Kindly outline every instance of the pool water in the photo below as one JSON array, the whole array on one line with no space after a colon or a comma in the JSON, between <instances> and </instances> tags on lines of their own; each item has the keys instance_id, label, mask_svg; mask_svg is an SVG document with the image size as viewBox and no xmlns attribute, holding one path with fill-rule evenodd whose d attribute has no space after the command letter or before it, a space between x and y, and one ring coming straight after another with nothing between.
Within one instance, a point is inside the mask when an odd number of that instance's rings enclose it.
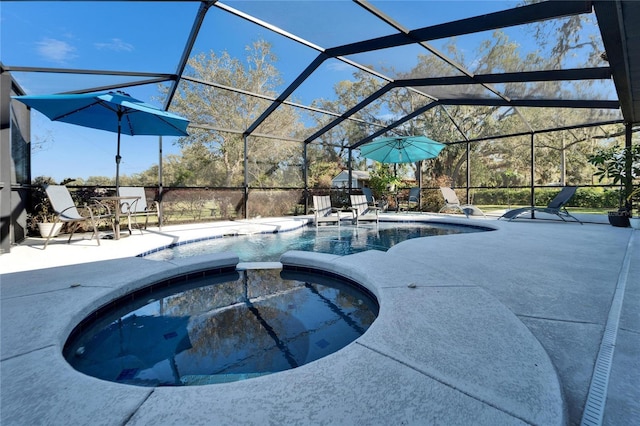
<instances>
[{"instance_id":1,"label":"pool water","mask_svg":"<svg viewBox=\"0 0 640 426\"><path fill-rule=\"evenodd\" d=\"M282 271L278 269L260 269L191 279L178 285L164 286L153 292L139 291L111 304L109 311L89 316L72 334L64 348L64 356L76 370L104 380L139 386L185 386L211 384L247 379L298 367L337 351L361 336L374 321L378 313L378 302L365 289L337 278L306 272Z\"/></svg>"},{"instance_id":2,"label":"pool water","mask_svg":"<svg viewBox=\"0 0 640 426\"><path fill-rule=\"evenodd\" d=\"M349 225L335 226L307 226L297 230L270 234L259 234L222 237L175 246L144 255L145 259L164 260L227 251L235 252L242 262L268 262L277 261L284 252L291 250L299 250L342 255L346 255L373 249L384 251L403 241L413 238L485 231L488 229L478 227L446 224L409 222L382 222L377 225L373 224L354 226Z\"/></svg>"}]
</instances>

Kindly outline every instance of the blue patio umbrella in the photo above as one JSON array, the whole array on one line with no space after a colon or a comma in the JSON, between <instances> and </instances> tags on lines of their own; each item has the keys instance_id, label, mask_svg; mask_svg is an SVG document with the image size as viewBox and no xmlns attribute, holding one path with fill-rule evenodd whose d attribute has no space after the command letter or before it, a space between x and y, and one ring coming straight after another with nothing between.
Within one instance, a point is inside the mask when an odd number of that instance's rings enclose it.
<instances>
[{"instance_id":1,"label":"blue patio umbrella","mask_svg":"<svg viewBox=\"0 0 640 426\"><path fill-rule=\"evenodd\" d=\"M189 123L187 119L147 104L122 92L109 92L107 93L79 94L63 94L28 96L17 96L13 98L39 111L53 121L59 121L117 133L116 176L116 190L119 186L120 140L121 133L129 135L147 135L188 136L186 129Z\"/></svg>"},{"instance_id":2,"label":"blue patio umbrella","mask_svg":"<svg viewBox=\"0 0 640 426\"><path fill-rule=\"evenodd\" d=\"M445 145L430 139L424 136L400 136L377 139L372 141L361 146L360 151L363 157L384 163L413 163L423 160L437 157Z\"/></svg>"}]
</instances>

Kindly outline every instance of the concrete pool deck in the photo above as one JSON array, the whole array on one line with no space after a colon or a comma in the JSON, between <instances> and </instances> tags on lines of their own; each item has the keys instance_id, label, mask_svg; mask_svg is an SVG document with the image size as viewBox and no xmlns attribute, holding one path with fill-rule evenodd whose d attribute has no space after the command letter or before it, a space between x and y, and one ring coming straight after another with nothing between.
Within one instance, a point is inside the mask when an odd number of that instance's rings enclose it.
<instances>
[{"instance_id":1,"label":"concrete pool deck","mask_svg":"<svg viewBox=\"0 0 640 426\"><path fill-rule=\"evenodd\" d=\"M252 233L271 227L282 230L299 225L300 217L169 227L117 240L74 240L67 246L62 238L41 251L42 240L30 239L0 257L1 332L0 399L2 425L50 424L161 425L226 424L579 424L582 420L595 367L598 383L603 371L609 382L603 393L606 402L599 414L597 404L590 405L586 423L614 425L634 423L640 414L640 232L601 224L518 219L514 222L452 218L453 222L482 224L497 228L493 232L452 235L406 241L385 252L371 251L343 257L290 251L281 260L288 265L319 268L350 277L371 289L381 302L380 317L360 339L332 355L290 371L234 383L182 388L144 388L105 382L74 371L60 353L70 330L89 312L113 296L173 274L234 259L224 256L159 262L132 256L172 243L218 233ZM609 363L604 355L597 361L603 341L605 348L614 348ZM440 221L444 216L410 215Z\"/></svg>"}]
</instances>

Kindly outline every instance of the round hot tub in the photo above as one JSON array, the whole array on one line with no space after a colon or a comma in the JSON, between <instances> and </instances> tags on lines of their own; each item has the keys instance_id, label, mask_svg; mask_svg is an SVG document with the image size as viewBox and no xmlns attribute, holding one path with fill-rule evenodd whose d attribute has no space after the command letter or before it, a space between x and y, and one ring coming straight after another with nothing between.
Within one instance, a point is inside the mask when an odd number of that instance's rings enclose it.
<instances>
[{"instance_id":1,"label":"round hot tub","mask_svg":"<svg viewBox=\"0 0 640 426\"><path fill-rule=\"evenodd\" d=\"M64 347L64 357L77 371L108 381L141 386L186 386L212 384L247 379L298 367L337 351L361 336L378 316L378 303L371 293L357 284L343 278L310 272L298 272L276 269L251 269L230 273L205 273L196 277L176 277L144 288L113 301L90 315L75 328Z\"/></svg>"}]
</instances>

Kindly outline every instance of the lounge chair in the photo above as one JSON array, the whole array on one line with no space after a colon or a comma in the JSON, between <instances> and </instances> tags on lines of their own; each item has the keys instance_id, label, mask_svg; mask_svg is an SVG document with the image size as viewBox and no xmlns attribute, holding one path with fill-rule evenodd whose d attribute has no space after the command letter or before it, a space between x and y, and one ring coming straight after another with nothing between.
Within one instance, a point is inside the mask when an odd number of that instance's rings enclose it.
<instances>
[{"instance_id":1,"label":"lounge chair","mask_svg":"<svg viewBox=\"0 0 640 426\"><path fill-rule=\"evenodd\" d=\"M85 204L84 208L88 211L88 216L81 214L75 204L67 187L62 185L49 185L45 187L45 191L49 199L56 216L52 230L46 238L44 248L45 250L51 238L56 223L60 222L72 224L69 238L67 242L69 244L76 229L83 223L90 223L93 229L93 234L91 238L95 237L97 241L98 245L100 245L99 235L97 225L97 221L106 219L110 220L113 229L113 215L107 206L95 201L94 209ZM99 213L99 211L106 211L106 213Z\"/></svg>"},{"instance_id":2,"label":"lounge chair","mask_svg":"<svg viewBox=\"0 0 640 426\"><path fill-rule=\"evenodd\" d=\"M340 227L340 210L336 208L332 207L331 203L330 196L313 196L313 202L314 206L312 210L314 213L314 219L316 227L321 223L335 223Z\"/></svg>"},{"instance_id":3,"label":"lounge chair","mask_svg":"<svg viewBox=\"0 0 640 426\"><path fill-rule=\"evenodd\" d=\"M471 204L461 204L455 192L452 188L446 187L439 187L445 201L445 205L439 210L439 213L445 210L453 209L458 210L465 214L467 218L471 215L481 215L486 218L486 216L482 210L475 206Z\"/></svg>"},{"instance_id":4,"label":"lounge chair","mask_svg":"<svg viewBox=\"0 0 640 426\"><path fill-rule=\"evenodd\" d=\"M375 221L377 224L379 221L379 212L380 208L373 206L368 205L367 200L365 195L350 195L351 205L351 209L353 216L353 221L357 226L360 221Z\"/></svg>"},{"instance_id":5,"label":"lounge chair","mask_svg":"<svg viewBox=\"0 0 640 426\"><path fill-rule=\"evenodd\" d=\"M418 210L420 206L420 187L413 187L409 189L408 199L404 200L402 209L406 211L411 210L412 206Z\"/></svg>"},{"instance_id":6,"label":"lounge chair","mask_svg":"<svg viewBox=\"0 0 640 426\"><path fill-rule=\"evenodd\" d=\"M151 208L148 206L144 187L120 187L117 194L121 197L130 197L132 198L122 200L121 207L121 213L127 215L129 232L130 236L132 232L132 220L142 235L142 230L138 224L137 219L139 217L145 217L144 228L146 230L148 223L149 216L155 216L158 220L159 225L159 205L157 201L153 201L153 207Z\"/></svg>"},{"instance_id":7,"label":"lounge chair","mask_svg":"<svg viewBox=\"0 0 640 426\"><path fill-rule=\"evenodd\" d=\"M549 203L546 207L538 207L532 206L514 209L508 211L502 215L499 219L506 218L512 221L524 213L529 212L533 213L535 211L556 215L565 221L568 216L583 225L581 221L572 215L566 210L565 206L575 193L578 187L564 187Z\"/></svg>"}]
</instances>

